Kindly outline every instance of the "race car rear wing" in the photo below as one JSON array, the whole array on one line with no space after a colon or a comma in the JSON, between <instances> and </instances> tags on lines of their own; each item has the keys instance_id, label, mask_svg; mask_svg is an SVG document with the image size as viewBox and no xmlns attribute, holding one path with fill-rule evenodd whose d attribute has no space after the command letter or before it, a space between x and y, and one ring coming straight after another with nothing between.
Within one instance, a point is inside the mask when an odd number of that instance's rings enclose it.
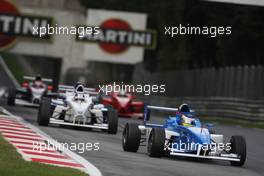
<instances>
[{"instance_id":1,"label":"race car rear wing","mask_svg":"<svg viewBox=\"0 0 264 176\"><path fill-rule=\"evenodd\" d=\"M75 91L74 86L60 85L59 86L59 92L74 92ZM91 95L97 95L98 93L95 88L89 88L85 87L84 89L85 93L87 93Z\"/></svg>"},{"instance_id":2,"label":"race car rear wing","mask_svg":"<svg viewBox=\"0 0 264 176\"><path fill-rule=\"evenodd\" d=\"M164 125L149 123L146 122L149 121L151 112L151 110L166 111L171 112L175 112L175 114L178 110L178 108L160 107L162 106L147 106L149 105L145 106L144 111L144 118L143 122L145 126L156 127L161 127Z\"/></svg>"},{"instance_id":3,"label":"race car rear wing","mask_svg":"<svg viewBox=\"0 0 264 176\"><path fill-rule=\"evenodd\" d=\"M32 76L23 76L23 79L30 81L34 81L36 78ZM45 78L40 79L44 82L48 83L52 83L54 81L52 79L46 78Z\"/></svg>"}]
</instances>

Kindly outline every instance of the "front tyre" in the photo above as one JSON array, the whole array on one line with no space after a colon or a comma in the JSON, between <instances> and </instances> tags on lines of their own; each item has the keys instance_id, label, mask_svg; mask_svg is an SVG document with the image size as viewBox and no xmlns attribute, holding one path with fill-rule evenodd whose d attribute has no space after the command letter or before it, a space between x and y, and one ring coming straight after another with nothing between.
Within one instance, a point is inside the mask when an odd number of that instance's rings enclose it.
<instances>
[{"instance_id":1,"label":"front tyre","mask_svg":"<svg viewBox=\"0 0 264 176\"><path fill-rule=\"evenodd\" d=\"M107 112L108 128L108 133L111 134L116 134L118 129L118 118L117 111L115 109L114 110L112 106L107 106L108 111Z\"/></svg>"},{"instance_id":2,"label":"front tyre","mask_svg":"<svg viewBox=\"0 0 264 176\"><path fill-rule=\"evenodd\" d=\"M148 143L148 148L147 146L149 156L152 157L160 157L164 155L164 151L165 137L165 130L162 128L153 128L149 136Z\"/></svg>"},{"instance_id":3,"label":"front tyre","mask_svg":"<svg viewBox=\"0 0 264 176\"><path fill-rule=\"evenodd\" d=\"M10 88L8 91L7 103L10 107L11 106L15 105L16 91L16 89Z\"/></svg>"},{"instance_id":4,"label":"front tyre","mask_svg":"<svg viewBox=\"0 0 264 176\"><path fill-rule=\"evenodd\" d=\"M123 150L129 152L137 152L140 144L141 136L141 132L138 127L138 124L132 123L126 123L124 130L123 129L122 144Z\"/></svg>"},{"instance_id":5,"label":"front tyre","mask_svg":"<svg viewBox=\"0 0 264 176\"><path fill-rule=\"evenodd\" d=\"M51 99L49 98L43 97L42 101L40 105L38 116L38 124L41 126L48 126L50 119L51 114L52 112L51 103Z\"/></svg>"},{"instance_id":6,"label":"front tyre","mask_svg":"<svg viewBox=\"0 0 264 176\"><path fill-rule=\"evenodd\" d=\"M234 166L243 166L245 162L246 158L246 142L244 137L242 136L232 136L230 140L231 146L231 147L230 153L236 154L240 157L240 161L230 161L231 165Z\"/></svg>"}]
</instances>

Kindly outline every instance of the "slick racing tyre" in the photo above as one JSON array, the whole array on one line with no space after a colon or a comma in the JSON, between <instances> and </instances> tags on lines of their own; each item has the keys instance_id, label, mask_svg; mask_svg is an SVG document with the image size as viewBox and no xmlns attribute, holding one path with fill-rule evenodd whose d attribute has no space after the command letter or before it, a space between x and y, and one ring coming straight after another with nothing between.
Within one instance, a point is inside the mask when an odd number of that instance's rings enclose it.
<instances>
[{"instance_id":1,"label":"slick racing tyre","mask_svg":"<svg viewBox=\"0 0 264 176\"><path fill-rule=\"evenodd\" d=\"M16 91L15 89L11 88L8 90L7 104L11 106L14 105L15 105Z\"/></svg>"},{"instance_id":2,"label":"slick racing tyre","mask_svg":"<svg viewBox=\"0 0 264 176\"><path fill-rule=\"evenodd\" d=\"M40 105L38 116L38 124L41 126L48 126L50 120L51 112L52 108L51 110L51 99L49 98L44 97L42 100L41 104Z\"/></svg>"},{"instance_id":3,"label":"slick racing tyre","mask_svg":"<svg viewBox=\"0 0 264 176\"><path fill-rule=\"evenodd\" d=\"M132 123L126 123L124 130L123 129L122 144L123 150L129 152L137 152L140 144L141 134L141 132L138 127L138 124Z\"/></svg>"},{"instance_id":4,"label":"slick racing tyre","mask_svg":"<svg viewBox=\"0 0 264 176\"><path fill-rule=\"evenodd\" d=\"M237 154L240 158L240 161L230 161L231 165L234 166L243 166L245 162L246 158L246 142L244 137L242 136L232 136L230 140L231 146L230 154L231 153Z\"/></svg>"},{"instance_id":5,"label":"slick racing tyre","mask_svg":"<svg viewBox=\"0 0 264 176\"><path fill-rule=\"evenodd\" d=\"M116 134L118 129L118 118L117 111L115 109L114 110L112 106L106 106L108 110L107 113L108 129L108 133L111 134Z\"/></svg>"},{"instance_id":6,"label":"slick racing tyre","mask_svg":"<svg viewBox=\"0 0 264 176\"><path fill-rule=\"evenodd\" d=\"M160 157L164 155L164 151L165 137L165 130L162 128L153 128L149 136L147 150L148 148L148 153L150 157Z\"/></svg>"}]
</instances>

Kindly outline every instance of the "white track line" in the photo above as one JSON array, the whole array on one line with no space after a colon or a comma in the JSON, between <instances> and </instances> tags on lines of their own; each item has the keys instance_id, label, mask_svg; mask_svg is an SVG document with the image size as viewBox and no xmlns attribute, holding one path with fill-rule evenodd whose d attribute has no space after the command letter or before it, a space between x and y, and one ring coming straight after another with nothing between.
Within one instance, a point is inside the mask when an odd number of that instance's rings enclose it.
<instances>
[{"instance_id":1,"label":"white track line","mask_svg":"<svg viewBox=\"0 0 264 176\"><path fill-rule=\"evenodd\" d=\"M19 145L16 146L16 147L26 153L31 152L37 152L41 154L60 154L58 151L54 150L50 150L43 148L39 147L39 148L31 146L31 147Z\"/></svg>"},{"instance_id":2,"label":"white track line","mask_svg":"<svg viewBox=\"0 0 264 176\"><path fill-rule=\"evenodd\" d=\"M33 131L32 130L24 129L19 129L12 127L10 127L0 126L0 129L3 130L13 130L17 131L24 132L32 133Z\"/></svg>"},{"instance_id":3,"label":"white track line","mask_svg":"<svg viewBox=\"0 0 264 176\"><path fill-rule=\"evenodd\" d=\"M32 136L37 134L35 133L31 132L33 133L29 132L24 132L18 131L14 132L13 130L4 129L0 129L0 132L5 133L14 133L23 135L28 136Z\"/></svg>"},{"instance_id":4,"label":"white track line","mask_svg":"<svg viewBox=\"0 0 264 176\"><path fill-rule=\"evenodd\" d=\"M16 143L14 144L18 143L18 144L22 142L22 143L26 143L34 145L38 144L39 145L41 143L45 144L43 140L41 141L31 140L25 139L11 138L5 138L11 143Z\"/></svg>"},{"instance_id":5,"label":"white track line","mask_svg":"<svg viewBox=\"0 0 264 176\"><path fill-rule=\"evenodd\" d=\"M8 127L18 129L29 129L29 128L19 125L5 124L0 124L0 127Z\"/></svg>"},{"instance_id":6,"label":"white track line","mask_svg":"<svg viewBox=\"0 0 264 176\"><path fill-rule=\"evenodd\" d=\"M39 136L28 136L19 134L7 133L5 133L5 132L1 134L4 136L9 136L7 138L13 139L11 138L16 139L18 138L19 139L26 139L31 140L35 141L33 140L40 141L44 141L42 140L44 139Z\"/></svg>"}]
</instances>

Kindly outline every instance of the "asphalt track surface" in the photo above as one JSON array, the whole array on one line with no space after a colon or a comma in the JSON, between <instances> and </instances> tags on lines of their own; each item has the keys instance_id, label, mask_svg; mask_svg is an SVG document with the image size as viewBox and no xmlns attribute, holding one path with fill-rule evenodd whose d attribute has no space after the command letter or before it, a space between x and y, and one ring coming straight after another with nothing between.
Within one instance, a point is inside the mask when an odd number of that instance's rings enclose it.
<instances>
[{"instance_id":1,"label":"asphalt track surface","mask_svg":"<svg viewBox=\"0 0 264 176\"><path fill-rule=\"evenodd\" d=\"M216 127L216 131L220 132L229 137L232 135L244 135L247 142L247 160L244 167L236 167L230 166L229 162L223 161L192 161L181 158L151 158L145 153L145 149L142 148L136 153L123 152L121 144L122 127L129 119L120 118L119 122L120 126L117 135L110 135L104 132L75 129L71 128L53 127L52 126L39 128L59 142L68 143L93 143L100 142L100 151L87 151L80 155L88 160L101 170L104 176L136 176L134 175L146 176L202 176L206 175L211 176L249 176L264 175L264 130L243 128L238 126L220 126ZM36 122L37 114L37 109L34 109L22 107L8 107L0 100L0 106L2 106L12 113L16 115L20 116L33 125L38 126Z\"/></svg>"}]
</instances>

